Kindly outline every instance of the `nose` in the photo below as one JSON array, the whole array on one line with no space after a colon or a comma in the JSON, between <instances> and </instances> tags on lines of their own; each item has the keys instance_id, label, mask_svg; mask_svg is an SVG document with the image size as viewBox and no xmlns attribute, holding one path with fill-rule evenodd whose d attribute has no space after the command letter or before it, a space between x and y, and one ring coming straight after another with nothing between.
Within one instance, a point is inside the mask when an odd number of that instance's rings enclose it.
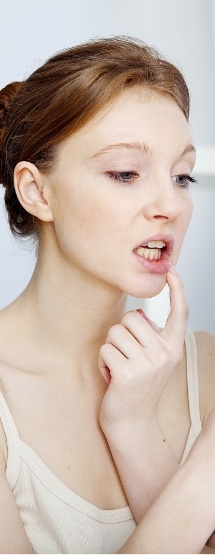
<instances>
[{"instance_id":1,"label":"nose","mask_svg":"<svg viewBox=\"0 0 215 555\"><path fill-rule=\"evenodd\" d=\"M185 201L183 191L181 187L177 184L173 182L170 176L166 178L155 178L151 181L148 192L147 198L148 202L144 203L144 214L147 219L159 219L174 220L178 218L182 213L184 208Z\"/></svg>"}]
</instances>

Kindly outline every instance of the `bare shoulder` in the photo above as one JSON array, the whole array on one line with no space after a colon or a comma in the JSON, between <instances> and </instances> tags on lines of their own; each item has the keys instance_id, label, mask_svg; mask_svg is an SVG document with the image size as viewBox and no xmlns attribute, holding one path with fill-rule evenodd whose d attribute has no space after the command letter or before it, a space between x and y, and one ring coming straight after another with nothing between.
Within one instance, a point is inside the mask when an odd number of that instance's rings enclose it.
<instances>
[{"instance_id":1,"label":"bare shoulder","mask_svg":"<svg viewBox=\"0 0 215 555\"><path fill-rule=\"evenodd\" d=\"M199 376L200 404L201 418L203 425L206 420L210 412L215 405L215 333L203 331L195 332L197 346L198 366Z\"/></svg>"},{"instance_id":2,"label":"bare shoulder","mask_svg":"<svg viewBox=\"0 0 215 555\"><path fill-rule=\"evenodd\" d=\"M32 547L27 537L13 494L6 477L6 453L7 449L6 440L1 423L0 424L0 496L3 501L0 505L0 518L1 524L0 547L0 553L33 553Z\"/></svg>"},{"instance_id":3,"label":"bare shoulder","mask_svg":"<svg viewBox=\"0 0 215 555\"><path fill-rule=\"evenodd\" d=\"M6 309L0 311L0 392L4 391L3 383L3 379L5 371L5 365L2 359L4 357L4 353L7 349L7 336L9 332L5 333L5 321L4 316ZM7 461L7 442L1 420L1 413L0 415L0 474L5 473L6 469Z\"/></svg>"},{"instance_id":4,"label":"bare shoulder","mask_svg":"<svg viewBox=\"0 0 215 555\"><path fill-rule=\"evenodd\" d=\"M0 503L0 520L1 524L0 545L0 553L33 553L32 547L27 537L18 509L13 493L7 479L6 473L8 454L7 445L7 441L1 420L1 413L0 415L0 496L2 503ZM13 334L13 326L11 326L10 310L4 309L0 314L0 390L4 395L5 391L5 383L12 382L10 367L7 363L7 359L10 359L11 347L11 334Z\"/></svg>"},{"instance_id":5,"label":"bare shoulder","mask_svg":"<svg viewBox=\"0 0 215 555\"><path fill-rule=\"evenodd\" d=\"M23 326L23 319L20 308L20 302L18 297L15 301L0 311L0 391L1 389L1 382L7 380L7 374L9 380L9 373L11 369L19 366L19 361L21 366L22 357L25 353L23 346L23 339L24 335ZM26 339L25 341L25 347L26 345Z\"/></svg>"}]
</instances>

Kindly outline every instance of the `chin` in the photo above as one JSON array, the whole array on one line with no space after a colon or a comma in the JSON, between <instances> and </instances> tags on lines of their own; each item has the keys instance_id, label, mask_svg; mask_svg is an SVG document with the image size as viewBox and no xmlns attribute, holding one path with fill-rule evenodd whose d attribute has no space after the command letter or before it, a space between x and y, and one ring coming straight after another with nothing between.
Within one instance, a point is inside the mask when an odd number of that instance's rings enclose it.
<instances>
[{"instance_id":1,"label":"chin","mask_svg":"<svg viewBox=\"0 0 215 555\"><path fill-rule=\"evenodd\" d=\"M144 281L141 283L136 284L136 287L129 288L128 294L134 297L139 298L152 298L158 295L164 288L167 282L166 279L166 274L150 274L146 280L146 275Z\"/></svg>"}]
</instances>

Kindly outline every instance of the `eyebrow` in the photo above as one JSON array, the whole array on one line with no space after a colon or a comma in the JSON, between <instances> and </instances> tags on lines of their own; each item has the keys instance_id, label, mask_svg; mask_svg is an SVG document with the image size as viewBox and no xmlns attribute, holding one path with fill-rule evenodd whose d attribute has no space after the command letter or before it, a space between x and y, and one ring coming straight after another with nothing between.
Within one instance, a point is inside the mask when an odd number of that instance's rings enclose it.
<instances>
[{"instance_id":1,"label":"eyebrow","mask_svg":"<svg viewBox=\"0 0 215 555\"><path fill-rule=\"evenodd\" d=\"M94 158L112 150L117 149L124 149L137 150L144 153L150 153L151 151L148 145L145 143L134 142L130 143L124 142L120 142L120 143L109 145L103 148L96 153L94 154L92 158Z\"/></svg>"},{"instance_id":2,"label":"eyebrow","mask_svg":"<svg viewBox=\"0 0 215 555\"><path fill-rule=\"evenodd\" d=\"M121 142L116 144L108 145L97 152L91 158L95 158L112 150L117 149L124 149L137 150L145 154L150 154L153 152L152 151L146 143L132 142L133 143ZM181 157L188 153L196 153L196 150L193 144L188 144L183 151L180 156Z\"/></svg>"}]
</instances>

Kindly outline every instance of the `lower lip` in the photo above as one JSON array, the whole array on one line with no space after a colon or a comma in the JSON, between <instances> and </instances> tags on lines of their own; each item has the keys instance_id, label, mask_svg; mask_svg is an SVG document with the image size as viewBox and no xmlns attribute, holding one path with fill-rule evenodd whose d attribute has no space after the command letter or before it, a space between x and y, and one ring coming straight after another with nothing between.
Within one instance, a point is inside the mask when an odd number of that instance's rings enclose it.
<instances>
[{"instance_id":1,"label":"lower lip","mask_svg":"<svg viewBox=\"0 0 215 555\"><path fill-rule=\"evenodd\" d=\"M170 270L171 266L171 261L170 256L166 253L162 254L160 259L158 260L152 260L146 259L140 255L133 251L139 263L150 272L155 274L159 274L166 273Z\"/></svg>"}]
</instances>

